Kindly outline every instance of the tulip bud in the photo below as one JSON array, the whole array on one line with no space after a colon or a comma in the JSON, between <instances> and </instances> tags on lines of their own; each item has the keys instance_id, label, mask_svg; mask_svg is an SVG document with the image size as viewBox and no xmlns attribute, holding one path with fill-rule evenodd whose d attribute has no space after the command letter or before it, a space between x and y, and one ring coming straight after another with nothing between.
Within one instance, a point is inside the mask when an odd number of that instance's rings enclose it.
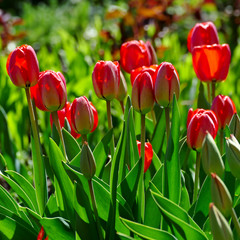
<instances>
[{"instance_id":1,"label":"tulip bud","mask_svg":"<svg viewBox=\"0 0 240 240\"><path fill-rule=\"evenodd\" d=\"M213 110L215 113L217 117L219 125L219 128L224 129L227 124L229 124L229 123L232 118L233 114L237 113L236 112L236 108L234 103L229 96L219 95L213 100L211 110Z\"/></svg>"},{"instance_id":2,"label":"tulip bud","mask_svg":"<svg viewBox=\"0 0 240 240\"><path fill-rule=\"evenodd\" d=\"M153 151L152 146L150 142L146 142L148 143L145 143L145 152L144 167L144 174L147 171L152 161L153 155ZM137 144L139 153L139 158L141 155L141 142L137 140Z\"/></svg>"},{"instance_id":3,"label":"tulip bud","mask_svg":"<svg viewBox=\"0 0 240 240\"><path fill-rule=\"evenodd\" d=\"M34 50L31 46L27 45L23 45L19 47L18 47L12 52L9 55L7 60L7 64L6 66L8 74L11 80L16 86L20 87L24 87L24 88L33 86L37 84L39 75L39 66L36 54Z\"/></svg>"},{"instance_id":4,"label":"tulip bud","mask_svg":"<svg viewBox=\"0 0 240 240\"><path fill-rule=\"evenodd\" d=\"M92 75L93 86L96 94L100 99L110 100L114 99L117 95L118 90L120 82L120 67L118 62L104 61L98 61L95 66Z\"/></svg>"},{"instance_id":5,"label":"tulip bud","mask_svg":"<svg viewBox=\"0 0 240 240\"><path fill-rule=\"evenodd\" d=\"M206 174L215 173L220 176L222 176L224 172L225 169L224 164L222 160L221 155L215 142L211 135L208 132L203 142L202 151L202 165L204 170Z\"/></svg>"},{"instance_id":6,"label":"tulip bud","mask_svg":"<svg viewBox=\"0 0 240 240\"><path fill-rule=\"evenodd\" d=\"M215 26L212 22L205 22L201 23L197 23L192 29L189 34L188 39L189 44L190 42L189 51L192 52L195 46L208 45L219 44L219 42L217 30Z\"/></svg>"},{"instance_id":7,"label":"tulip bud","mask_svg":"<svg viewBox=\"0 0 240 240\"><path fill-rule=\"evenodd\" d=\"M192 57L193 65L195 72L197 76L200 80L205 82L216 81L221 81L225 80L228 74L231 57L231 54L230 49L228 44L218 45L220 44L215 44L211 45L205 45L194 47L192 51Z\"/></svg>"},{"instance_id":8,"label":"tulip bud","mask_svg":"<svg viewBox=\"0 0 240 240\"><path fill-rule=\"evenodd\" d=\"M38 87L39 85L40 98L44 107L49 111L51 112L60 110L65 106L67 99L66 82L63 75L59 72L55 72L50 70L46 70L48 71L41 72L39 76ZM39 100L36 100L36 107L37 105L37 101Z\"/></svg>"},{"instance_id":9,"label":"tulip bud","mask_svg":"<svg viewBox=\"0 0 240 240\"><path fill-rule=\"evenodd\" d=\"M120 81L117 93L117 96L116 97L118 101L123 101L125 98L127 94L127 86L125 78L121 71L120 72Z\"/></svg>"},{"instance_id":10,"label":"tulip bud","mask_svg":"<svg viewBox=\"0 0 240 240\"><path fill-rule=\"evenodd\" d=\"M187 143L189 147L195 150L197 150L201 149L203 141L208 131L212 136L214 140L216 136L218 129L218 124L216 116L214 112L210 110L198 109L194 111L191 109L189 109L187 120Z\"/></svg>"},{"instance_id":11,"label":"tulip bud","mask_svg":"<svg viewBox=\"0 0 240 240\"><path fill-rule=\"evenodd\" d=\"M150 66L152 63L152 58L151 54L148 49L148 48L145 43L141 40L140 41L132 40L134 41L129 41L124 43L121 45L120 54L120 60L121 66L126 72L131 73L132 70L143 66Z\"/></svg>"},{"instance_id":12,"label":"tulip bud","mask_svg":"<svg viewBox=\"0 0 240 240\"><path fill-rule=\"evenodd\" d=\"M71 120L73 129L78 133L81 134L85 135L89 133L93 130L95 130L98 121L96 109L91 104L85 96L77 98L73 101L71 108Z\"/></svg>"},{"instance_id":13,"label":"tulip bud","mask_svg":"<svg viewBox=\"0 0 240 240\"><path fill-rule=\"evenodd\" d=\"M156 52L152 45L150 41L146 41L146 45L150 55L151 57L151 61L150 59L151 64L156 64L158 63L157 56Z\"/></svg>"},{"instance_id":14,"label":"tulip bud","mask_svg":"<svg viewBox=\"0 0 240 240\"><path fill-rule=\"evenodd\" d=\"M141 67L140 67L131 71L131 75L130 77L131 81L131 85L133 85L134 82L137 77L140 73L147 72L151 75L152 79L153 80L154 80L154 76L157 68L158 68L158 65L152 65L148 67L145 66ZM153 81L153 85L154 87L154 83Z\"/></svg>"},{"instance_id":15,"label":"tulip bud","mask_svg":"<svg viewBox=\"0 0 240 240\"><path fill-rule=\"evenodd\" d=\"M82 173L87 179L88 180L92 179L95 174L96 170L96 165L94 157L92 152L87 143L88 142L84 142L82 149L80 160L80 170Z\"/></svg>"},{"instance_id":16,"label":"tulip bud","mask_svg":"<svg viewBox=\"0 0 240 240\"><path fill-rule=\"evenodd\" d=\"M214 173L212 173L211 176L211 192L212 200L214 203L225 217L229 217L231 215L232 203L232 199L230 194L227 188L222 180Z\"/></svg>"},{"instance_id":17,"label":"tulip bud","mask_svg":"<svg viewBox=\"0 0 240 240\"><path fill-rule=\"evenodd\" d=\"M229 124L229 128L231 133L235 136L238 141L240 141L240 119L238 115L238 114L235 113L232 118Z\"/></svg>"},{"instance_id":18,"label":"tulip bud","mask_svg":"<svg viewBox=\"0 0 240 240\"><path fill-rule=\"evenodd\" d=\"M175 93L177 99L179 98L180 86L179 77L177 72L175 68L171 63L163 62L158 67L156 71L154 79L155 85L154 91L155 93L155 98L157 102L160 106L166 107L172 102L173 98L173 94Z\"/></svg>"},{"instance_id":19,"label":"tulip bud","mask_svg":"<svg viewBox=\"0 0 240 240\"><path fill-rule=\"evenodd\" d=\"M215 207L213 203L210 203L209 210L209 215L211 230L213 235L213 239L216 240L233 240L233 234L231 229L228 223L224 217L219 210Z\"/></svg>"},{"instance_id":20,"label":"tulip bud","mask_svg":"<svg viewBox=\"0 0 240 240\"><path fill-rule=\"evenodd\" d=\"M150 74L146 72L143 73L138 75L138 76L134 82L132 89L132 104L134 109L142 114L145 114L149 112L152 108L154 103L154 99L153 86L152 79Z\"/></svg>"},{"instance_id":21,"label":"tulip bud","mask_svg":"<svg viewBox=\"0 0 240 240\"><path fill-rule=\"evenodd\" d=\"M230 136L231 137L226 139L226 158L228 161L231 172L236 178L240 179L240 145L235 137L231 134Z\"/></svg>"}]
</instances>

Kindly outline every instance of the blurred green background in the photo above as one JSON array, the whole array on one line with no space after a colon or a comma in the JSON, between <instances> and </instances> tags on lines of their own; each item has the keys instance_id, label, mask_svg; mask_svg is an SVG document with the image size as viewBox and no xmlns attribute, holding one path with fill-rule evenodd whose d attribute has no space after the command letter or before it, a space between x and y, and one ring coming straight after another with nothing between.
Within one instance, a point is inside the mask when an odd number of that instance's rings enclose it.
<instances>
[{"instance_id":1,"label":"blurred green background","mask_svg":"<svg viewBox=\"0 0 240 240\"><path fill-rule=\"evenodd\" d=\"M157 53L159 65L162 61L171 62L176 68L180 76L181 94L178 102L181 115L181 136L185 136L187 111L191 107L206 106L203 96L206 91L206 85L203 84L204 92L193 70L191 55L187 49L187 37L190 30L197 22L212 21L217 27L221 44L226 43L230 45L232 56L229 74L226 81L217 84L216 94L229 95L235 103L239 114L240 106L238 80L240 73L238 65L240 61L239 31L240 15L240 0L229 1L215 0L158 0L103 1L74 0L68 1L48 0L42 1L0 0L0 30L1 34L0 49L0 151L9 162L8 166L22 172L27 177L31 177L30 144L29 138L30 128L27 105L24 91L14 86L6 73L6 60L9 53L16 47L23 44L30 44L36 51L41 71L49 69L63 72L67 83L68 100L72 102L75 97L85 95L92 101L99 113L99 124L97 130L88 137L93 149L107 131L106 103L96 97L93 89L91 75L96 62L100 60L119 60L119 52L121 44L128 40L135 39L150 40ZM48 137L52 134L49 122L49 113L38 111L41 137L45 152L48 146ZM114 99L112 106L114 133L117 140L121 131L123 117L119 103ZM129 79L130 75L124 73L128 84L128 94L131 95L131 85ZM150 128L146 136L150 138L152 133Z\"/></svg>"}]
</instances>

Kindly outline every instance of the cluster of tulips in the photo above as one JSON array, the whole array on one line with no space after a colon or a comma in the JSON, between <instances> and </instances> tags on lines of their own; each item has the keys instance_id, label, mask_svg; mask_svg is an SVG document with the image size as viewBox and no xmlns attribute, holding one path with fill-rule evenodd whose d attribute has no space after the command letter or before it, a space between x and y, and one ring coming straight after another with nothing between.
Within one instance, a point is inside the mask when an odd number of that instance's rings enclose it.
<instances>
[{"instance_id":1,"label":"cluster of tulips","mask_svg":"<svg viewBox=\"0 0 240 240\"><path fill-rule=\"evenodd\" d=\"M224 166L221 156L224 150L224 130L231 120L236 112L236 108L232 100L227 96L219 95L215 97L215 84L226 79L229 68L231 55L229 46L226 44L220 45L216 28L212 22L197 24L190 32L188 38L188 48L192 55L193 66L197 76L200 80L207 83L208 95L208 100L211 105L211 110L199 109L194 110L191 108L188 113L187 122L187 143L189 147L197 152L197 159L196 163L193 202L197 201L201 153L203 167L206 173L212 175L213 202L210 206L210 218L213 235L216 239L226 233L230 240L232 236L231 230L221 213L227 216L232 215L237 231L240 231L239 224L235 217L230 195L226 187L220 178L224 171ZM132 90L131 100L133 108L141 114L141 141L137 142L140 158L141 170L138 187L138 201L144 203L144 175L150 166L153 155L152 145L145 138L145 114L151 115L152 121L156 126L156 118L153 108L156 103L165 110L167 140L169 137L171 124L169 111L174 100L179 98L180 90L180 82L178 72L171 63L163 62L158 65L155 51L150 42L133 40L122 44L120 51L120 62L104 61L97 62L92 73L93 86L97 97L106 101L109 130L113 128L111 116L111 102L114 98L119 101L124 112L124 100L127 95L127 84L121 69L130 75ZM94 131L98 124L98 113L93 104L84 96L77 98L71 103L67 101L66 81L62 73L49 70L39 73L39 64L32 46L24 45L15 49L9 56L7 62L7 71L12 81L16 86L25 88L27 97L34 141L36 149L36 158L33 163L35 173L34 177L40 211L43 214L47 196L46 190L46 176L43 163L37 123L36 107L41 110L51 112L51 124L55 126L59 134L66 160L67 158L62 132L62 128L68 126L73 137L77 138L82 137L82 151L80 163L80 169L89 182L89 187L93 193L91 180L95 174L96 166L91 150L88 145L87 134ZM232 135L226 147L228 154L232 154L232 146L239 143ZM113 135L110 144L111 160L114 156L115 146ZM220 130L220 154L214 140ZM92 201L97 224L99 223L96 204L93 196ZM236 171L236 164L233 159L229 164L234 176ZM110 182L110 190L114 189L111 195L116 197L116 188L111 186L115 182ZM144 211L140 208L139 221L144 221ZM99 236L103 235L98 225ZM43 236L43 228L40 235ZM112 228L114 232L114 222ZM217 222L221 221L222 225ZM235 174L239 177L239 173Z\"/></svg>"}]
</instances>

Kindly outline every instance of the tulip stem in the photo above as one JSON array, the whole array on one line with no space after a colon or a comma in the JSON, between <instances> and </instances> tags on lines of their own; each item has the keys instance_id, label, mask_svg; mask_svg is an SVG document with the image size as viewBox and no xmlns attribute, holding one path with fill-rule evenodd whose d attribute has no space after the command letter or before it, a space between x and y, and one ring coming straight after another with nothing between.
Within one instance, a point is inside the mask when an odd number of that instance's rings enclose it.
<instances>
[{"instance_id":1,"label":"tulip stem","mask_svg":"<svg viewBox=\"0 0 240 240\"><path fill-rule=\"evenodd\" d=\"M193 203L197 200L198 188L199 177L200 167L201 153L197 151L196 154L197 152L196 161L195 177L194 186L193 201Z\"/></svg>"},{"instance_id":2,"label":"tulip stem","mask_svg":"<svg viewBox=\"0 0 240 240\"><path fill-rule=\"evenodd\" d=\"M113 128L112 119L111 112L111 108L110 101L106 101L107 105L107 110L108 124L108 128L109 130ZM113 159L114 153L114 136L112 132L112 138L110 142L110 148L111 156L111 160Z\"/></svg>"},{"instance_id":3,"label":"tulip stem","mask_svg":"<svg viewBox=\"0 0 240 240\"><path fill-rule=\"evenodd\" d=\"M125 109L123 101L120 101L121 108L124 115L124 113Z\"/></svg>"},{"instance_id":4,"label":"tulip stem","mask_svg":"<svg viewBox=\"0 0 240 240\"><path fill-rule=\"evenodd\" d=\"M151 113L154 126L155 128L156 124L156 116L153 108L152 107Z\"/></svg>"},{"instance_id":5,"label":"tulip stem","mask_svg":"<svg viewBox=\"0 0 240 240\"><path fill-rule=\"evenodd\" d=\"M92 204L94 212L96 222L98 233L99 239L102 240L103 240L103 234L102 232L100 223L97 209L95 197L94 192L93 183L92 185L92 180L90 180L92 179L88 180L88 182L90 193Z\"/></svg>"},{"instance_id":6,"label":"tulip stem","mask_svg":"<svg viewBox=\"0 0 240 240\"><path fill-rule=\"evenodd\" d=\"M215 96L215 92L216 82L214 81L212 81L212 102L214 100Z\"/></svg>"},{"instance_id":7,"label":"tulip stem","mask_svg":"<svg viewBox=\"0 0 240 240\"><path fill-rule=\"evenodd\" d=\"M233 207L231 210L231 214L232 218L236 231L238 235L238 238L240 238L240 225L235 211Z\"/></svg>"},{"instance_id":8,"label":"tulip stem","mask_svg":"<svg viewBox=\"0 0 240 240\"><path fill-rule=\"evenodd\" d=\"M87 137L88 136L83 134L82 137L82 144L84 144L84 142L88 142Z\"/></svg>"},{"instance_id":9,"label":"tulip stem","mask_svg":"<svg viewBox=\"0 0 240 240\"><path fill-rule=\"evenodd\" d=\"M138 187L138 221L143 223L144 222L145 208L145 203L144 184L144 169L145 151L145 115L142 114L141 117L141 158L139 163L141 164L141 168L140 173Z\"/></svg>"},{"instance_id":10,"label":"tulip stem","mask_svg":"<svg viewBox=\"0 0 240 240\"><path fill-rule=\"evenodd\" d=\"M43 159L42 156L42 152L38 130L37 124L30 95L30 90L29 88L25 88L27 100L28 102L29 113L32 130L34 144L35 156L36 157L32 157L33 161L34 176L34 180L36 191L37 200L40 213L41 217L43 215L47 199L47 190L46 177ZM33 149L32 150L32 155L34 156Z\"/></svg>"},{"instance_id":11,"label":"tulip stem","mask_svg":"<svg viewBox=\"0 0 240 240\"><path fill-rule=\"evenodd\" d=\"M223 129L220 129L220 150L221 156L223 154L224 140L224 133Z\"/></svg>"},{"instance_id":12,"label":"tulip stem","mask_svg":"<svg viewBox=\"0 0 240 240\"><path fill-rule=\"evenodd\" d=\"M60 138L62 143L64 154L66 160L67 158L67 157L65 145L63 136L59 120L58 116L57 111L55 111L51 113L53 121L53 123L54 123L56 127Z\"/></svg>"},{"instance_id":13,"label":"tulip stem","mask_svg":"<svg viewBox=\"0 0 240 240\"><path fill-rule=\"evenodd\" d=\"M169 138L170 128L170 117L169 112L170 108L169 107L165 107L165 114L166 124L166 128L167 142Z\"/></svg>"},{"instance_id":14,"label":"tulip stem","mask_svg":"<svg viewBox=\"0 0 240 240\"><path fill-rule=\"evenodd\" d=\"M207 86L208 98L208 102L211 103L211 91L210 86L211 88L210 83L209 81L207 84Z\"/></svg>"}]
</instances>

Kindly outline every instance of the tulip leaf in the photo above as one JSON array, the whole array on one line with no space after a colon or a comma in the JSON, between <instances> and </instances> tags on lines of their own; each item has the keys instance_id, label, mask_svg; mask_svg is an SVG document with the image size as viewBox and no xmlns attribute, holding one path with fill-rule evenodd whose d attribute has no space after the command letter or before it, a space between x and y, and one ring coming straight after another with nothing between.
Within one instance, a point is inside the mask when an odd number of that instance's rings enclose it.
<instances>
[{"instance_id":1,"label":"tulip leaf","mask_svg":"<svg viewBox=\"0 0 240 240\"><path fill-rule=\"evenodd\" d=\"M6 161L2 154L0 152L0 170L3 174L5 172L7 165Z\"/></svg>"},{"instance_id":2,"label":"tulip leaf","mask_svg":"<svg viewBox=\"0 0 240 240\"><path fill-rule=\"evenodd\" d=\"M64 142L65 146L68 159L70 162L80 151L80 147L78 143L72 135L64 128L62 128L62 135L63 133Z\"/></svg>"},{"instance_id":3,"label":"tulip leaf","mask_svg":"<svg viewBox=\"0 0 240 240\"><path fill-rule=\"evenodd\" d=\"M54 239L63 240L75 240L74 235L68 222L61 218L42 218L40 221L40 222L43 227L46 234L49 238L49 240L56 240Z\"/></svg>"},{"instance_id":4,"label":"tulip leaf","mask_svg":"<svg viewBox=\"0 0 240 240\"><path fill-rule=\"evenodd\" d=\"M177 103L176 96L174 95L173 101L172 120L170 134L168 141L167 151L166 152L164 166L164 186L163 190L164 196L165 196L174 202L178 204L180 200L181 182L180 172L179 151L179 136L180 126L179 111Z\"/></svg>"},{"instance_id":5,"label":"tulip leaf","mask_svg":"<svg viewBox=\"0 0 240 240\"><path fill-rule=\"evenodd\" d=\"M206 109L210 109L210 107L211 107L209 102L207 100L204 93L204 87L202 82L200 80L199 91L198 98L197 107L200 108Z\"/></svg>"},{"instance_id":6,"label":"tulip leaf","mask_svg":"<svg viewBox=\"0 0 240 240\"><path fill-rule=\"evenodd\" d=\"M172 240L176 239L174 236L167 232L162 230L145 225L134 222L123 218L120 218L126 227L136 234L145 239L157 240L161 239L168 240Z\"/></svg>"},{"instance_id":7,"label":"tulip leaf","mask_svg":"<svg viewBox=\"0 0 240 240\"><path fill-rule=\"evenodd\" d=\"M157 193L153 192L152 191L152 195L156 203L160 209L163 214L164 218L172 223L176 228L176 230L184 239L189 240L206 240L207 238L205 234L201 229L192 219L187 213L186 211L170 200Z\"/></svg>"}]
</instances>

